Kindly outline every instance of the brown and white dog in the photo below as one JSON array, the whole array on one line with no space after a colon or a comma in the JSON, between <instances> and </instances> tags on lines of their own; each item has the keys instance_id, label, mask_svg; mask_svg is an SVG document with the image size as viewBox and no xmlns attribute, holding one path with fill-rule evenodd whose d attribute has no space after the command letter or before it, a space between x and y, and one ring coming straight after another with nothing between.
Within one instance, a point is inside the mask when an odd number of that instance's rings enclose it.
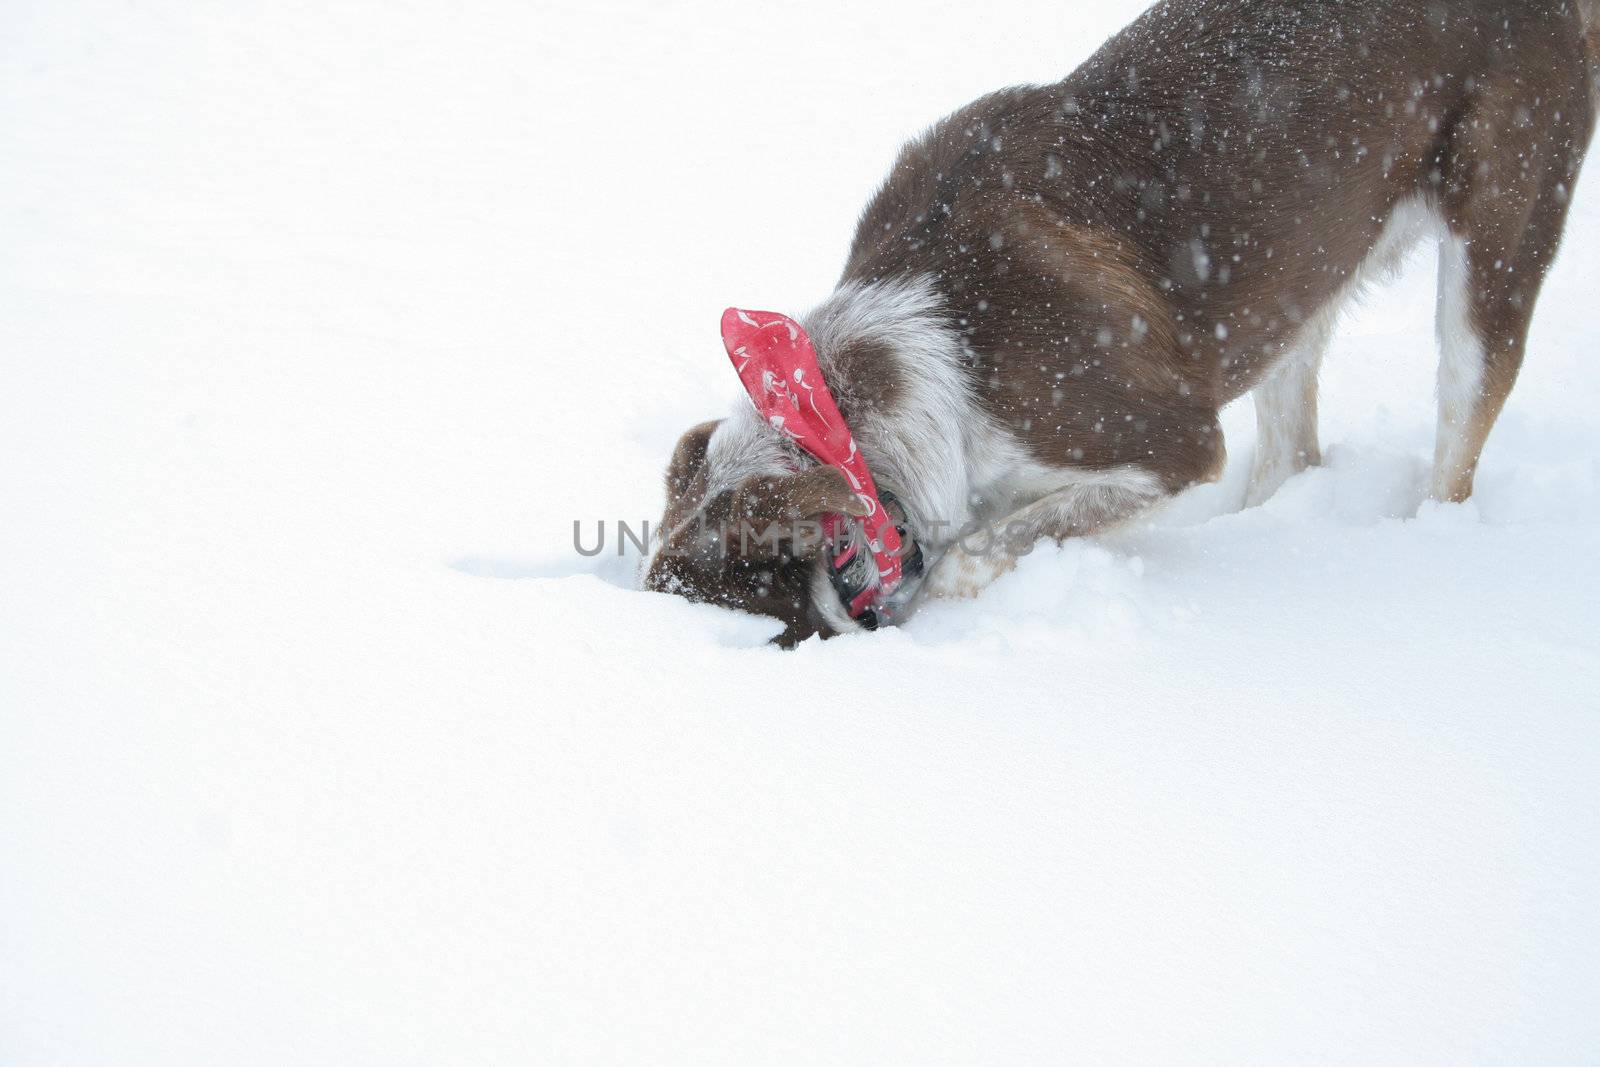
<instances>
[{"instance_id":1,"label":"brown and white dog","mask_svg":"<svg viewBox=\"0 0 1600 1067\"><path fill-rule=\"evenodd\" d=\"M817 348L820 365L878 481L898 498L932 568L918 595L971 596L1034 541L1100 532L1223 470L1219 408L1253 389L1260 437L1248 500L1258 503L1318 457L1316 373L1342 304L1425 236L1440 247L1438 421L1432 495L1455 502L1469 496L1480 452L1516 378L1540 286L1553 261L1600 102L1600 0L1162 0L1058 85L1005 88L949 116L906 147L863 215L837 291L801 320ZM763 552L735 552L708 531L730 520L788 520L853 509L853 497L837 470L815 465L742 403L731 417L686 432L670 461L662 542L646 565L646 586L782 619L781 644L858 629L831 588L817 545L774 539ZM979 524L1005 529L1014 552L976 551L956 535Z\"/></svg>"}]
</instances>

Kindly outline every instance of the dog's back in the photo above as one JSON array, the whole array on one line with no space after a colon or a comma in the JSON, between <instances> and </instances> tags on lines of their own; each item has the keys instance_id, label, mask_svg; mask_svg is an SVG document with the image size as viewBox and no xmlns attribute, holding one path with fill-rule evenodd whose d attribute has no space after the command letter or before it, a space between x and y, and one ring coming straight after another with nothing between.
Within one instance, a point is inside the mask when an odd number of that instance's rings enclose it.
<instances>
[{"instance_id":1,"label":"dog's back","mask_svg":"<svg viewBox=\"0 0 1600 1067\"><path fill-rule=\"evenodd\" d=\"M963 331L976 388L989 410L1009 426L1048 426L1030 439L1043 461L1110 467L1152 457L1164 483L1174 487L1214 470L1213 444L1193 410L1211 410L1262 383L1291 352L1316 345L1341 297L1403 246L1400 223L1435 222L1471 250L1472 263L1450 264L1459 293L1445 294L1486 352L1447 354L1445 375L1469 380L1454 393L1488 389L1490 400L1445 415L1468 436L1439 480L1441 495L1458 499L1468 491L1479 431L1510 389L1536 290L1559 239L1565 206L1594 126L1592 22L1565 0L1312 0L1163 0L1059 85L1002 90L954 114L907 148L863 218L844 278L862 284L912 273L936 278ZM1016 372L1016 356L1051 351L1070 369L1077 402L1067 411L1049 410L1038 376ZM1168 390L1147 412L1131 394L1152 394Z\"/></svg>"}]
</instances>

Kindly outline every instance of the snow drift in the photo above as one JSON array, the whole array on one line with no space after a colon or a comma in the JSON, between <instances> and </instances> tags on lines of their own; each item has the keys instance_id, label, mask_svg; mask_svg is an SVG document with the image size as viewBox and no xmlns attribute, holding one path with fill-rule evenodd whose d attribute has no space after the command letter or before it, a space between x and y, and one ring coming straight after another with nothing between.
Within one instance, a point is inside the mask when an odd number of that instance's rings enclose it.
<instances>
[{"instance_id":1,"label":"snow drift","mask_svg":"<svg viewBox=\"0 0 1600 1067\"><path fill-rule=\"evenodd\" d=\"M239 6L23 1L0 45L0 500L0 1060L16 1064L659 1062L1592 1062L1600 1052L1600 568L1600 377L1591 318L1600 266L1600 203L1586 178L1522 375L1464 507L1422 503L1432 432L1432 265L1422 260L1347 323L1324 372L1325 459L1260 508L1242 509L1253 431L1248 410L1228 411L1229 475L1115 537L1041 548L979 601L928 609L902 629L777 652L770 623L632 589L632 559L573 552L572 523L654 518L671 441L738 395L716 337L727 304L802 308L827 293L857 211L903 139L940 114L1002 83L1059 78L1139 6L1012 3L966 8L822 3L753 14L742 4L392 6L365 1ZM724 60L754 32L766 41L759 67ZM753 215L770 231L761 250L742 243ZM871 711L856 698L868 678L888 697Z\"/></svg>"}]
</instances>

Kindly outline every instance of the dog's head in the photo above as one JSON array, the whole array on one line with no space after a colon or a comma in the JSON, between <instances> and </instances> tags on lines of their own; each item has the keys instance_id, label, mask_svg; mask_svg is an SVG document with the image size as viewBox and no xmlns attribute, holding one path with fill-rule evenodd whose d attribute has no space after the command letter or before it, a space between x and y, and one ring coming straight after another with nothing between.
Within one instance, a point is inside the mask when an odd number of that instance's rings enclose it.
<instances>
[{"instance_id":1,"label":"dog's head","mask_svg":"<svg viewBox=\"0 0 1600 1067\"><path fill-rule=\"evenodd\" d=\"M791 473L779 463L755 461L735 440L738 427L728 427L723 442L713 442L722 421L703 423L684 434L673 453L666 475L666 506L655 547L644 574L645 588L779 619L786 626L775 642L788 648L817 633L825 637L857 628L847 617L827 575L820 518L829 513L862 515L863 504L839 469L814 465Z\"/></svg>"}]
</instances>

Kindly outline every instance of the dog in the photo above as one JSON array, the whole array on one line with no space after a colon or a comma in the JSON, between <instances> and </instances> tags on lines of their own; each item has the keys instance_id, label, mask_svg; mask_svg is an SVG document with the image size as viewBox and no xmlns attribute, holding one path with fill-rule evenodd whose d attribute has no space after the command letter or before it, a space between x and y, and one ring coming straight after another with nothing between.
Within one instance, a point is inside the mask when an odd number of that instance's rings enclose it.
<instances>
[{"instance_id":1,"label":"dog","mask_svg":"<svg viewBox=\"0 0 1600 1067\"><path fill-rule=\"evenodd\" d=\"M1004 88L950 115L905 147L863 214L836 291L800 321L865 459L904 512L896 517L930 563L925 577L896 592L901 599L973 596L1036 542L1107 531L1191 486L1219 479L1226 456L1218 409L1253 391L1260 436L1246 503L1263 502L1291 475L1318 462L1317 373L1341 307L1424 237L1438 242L1438 423L1430 494L1439 501L1465 501L1485 442L1517 376L1541 284L1552 264L1600 105L1600 0L1162 0L1057 85ZM845 608L816 537L780 535L730 550L729 523L777 523L859 512L859 502L838 468L818 464L743 403L730 417L690 428L668 462L665 512L644 571L644 586L779 619L783 646L863 629ZM960 533L982 526L1007 532L976 546Z\"/></svg>"}]
</instances>

